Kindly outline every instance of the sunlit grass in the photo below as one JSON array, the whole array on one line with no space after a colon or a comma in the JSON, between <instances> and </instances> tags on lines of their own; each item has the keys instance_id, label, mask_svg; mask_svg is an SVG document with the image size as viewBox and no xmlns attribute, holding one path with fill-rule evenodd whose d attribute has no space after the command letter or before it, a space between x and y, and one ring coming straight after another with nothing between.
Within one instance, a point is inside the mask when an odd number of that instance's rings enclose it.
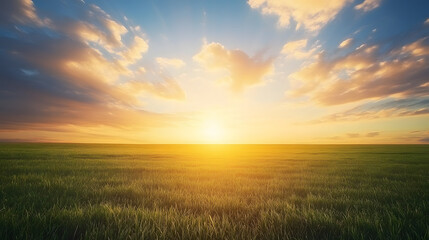
<instances>
[{"instance_id":1,"label":"sunlit grass","mask_svg":"<svg viewBox=\"0 0 429 240\"><path fill-rule=\"evenodd\" d=\"M428 219L429 205L429 149L425 146L413 146L399 145L394 146L238 145L105 145L65 144L2 144L0 150L0 239L11 239L81 238L90 239L290 239L429 239Z\"/></svg>"}]
</instances>

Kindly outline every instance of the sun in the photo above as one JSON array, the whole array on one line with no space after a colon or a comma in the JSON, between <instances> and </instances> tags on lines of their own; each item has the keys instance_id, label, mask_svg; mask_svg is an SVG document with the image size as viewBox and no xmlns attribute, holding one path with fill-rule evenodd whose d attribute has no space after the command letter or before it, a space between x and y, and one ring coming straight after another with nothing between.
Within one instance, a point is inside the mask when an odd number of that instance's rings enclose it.
<instances>
[{"instance_id":1,"label":"sun","mask_svg":"<svg viewBox=\"0 0 429 240\"><path fill-rule=\"evenodd\" d=\"M202 131L205 139L205 141L213 143L218 143L224 140L225 132L223 126L217 121L213 119L209 119L211 120L207 120L203 125Z\"/></svg>"}]
</instances>

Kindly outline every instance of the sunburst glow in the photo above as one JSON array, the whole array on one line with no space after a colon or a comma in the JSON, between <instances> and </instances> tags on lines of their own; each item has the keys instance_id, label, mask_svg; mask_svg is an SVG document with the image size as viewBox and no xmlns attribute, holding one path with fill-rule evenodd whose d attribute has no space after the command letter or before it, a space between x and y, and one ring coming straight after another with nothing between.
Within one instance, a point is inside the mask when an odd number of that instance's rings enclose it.
<instances>
[{"instance_id":1,"label":"sunburst glow","mask_svg":"<svg viewBox=\"0 0 429 240\"><path fill-rule=\"evenodd\" d=\"M209 119L211 120L208 120L203 124L202 131L204 135L204 139L206 142L215 143L219 143L225 140L225 130L223 126L219 123L219 121L213 119Z\"/></svg>"}]
</instances>

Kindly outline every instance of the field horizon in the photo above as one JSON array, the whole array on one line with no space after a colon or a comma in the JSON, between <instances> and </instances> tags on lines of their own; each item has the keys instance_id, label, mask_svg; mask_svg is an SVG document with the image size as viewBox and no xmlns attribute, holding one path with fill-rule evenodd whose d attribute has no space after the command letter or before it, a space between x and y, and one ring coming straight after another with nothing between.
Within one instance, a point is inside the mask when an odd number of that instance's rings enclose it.
<instances>
[{"instance_id":1,"label":"field horizon","mask_svg":"<svg viewBox=\"0 0 429 240\"><path fill-rule=\"evenodd\" d=\"M0 238L5 239L225 239L427 239L429 235L428 217L429 175L429 149L423 145L237 145L209 145L133 144L0 143Z\"/></svg>"},{"instance_id":2,"label":"field horizon","mask_svg":"<svg viewBox=\"0 0 429 240\"><path fill-rule=\"evenodd\" d=\"M11 141L7 140L3 141L0 140L0 144L5 144L3 145L12 144L73 144L92 145L90 144L97 145L220 145L218 146L227 145L238 145L236 146L243 145L293 145L291 146L298 145L325 145L329 146L342 145L387 145L385 146L394 145L429 145L429 143L424 142L416 143L406 143L408 144L400 143L132 143L110 142L58 142L52 141L54 142L44 141Z\"/></svg>"}]
</instances>

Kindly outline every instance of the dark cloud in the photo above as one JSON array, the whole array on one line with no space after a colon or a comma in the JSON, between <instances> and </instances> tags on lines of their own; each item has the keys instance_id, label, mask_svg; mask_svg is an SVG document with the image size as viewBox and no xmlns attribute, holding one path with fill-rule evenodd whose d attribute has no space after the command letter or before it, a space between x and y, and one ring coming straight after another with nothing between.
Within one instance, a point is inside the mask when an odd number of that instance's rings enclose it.
<instances>
[{"instance_id":1,"label":"dark cloud","mask_svg":"<svg viewBox=\"0 0 429 240\"><path fill-rule=\"evenodd\" d=\"M429 143L429 137L425 137L425 138L420 139L420 141L425 143Z\"/></svg>"},{"instance_id":2,"label":"dark cloud","mask_svg":"<svg viewBox=\"0 0 429 240\"><path fill-rule=\"evenodd\" d=\"M114 20L97 6L91 4L87 17L77 20L66 18L59 21L42 20L37 14L32 1L21 0L0 4L1 21L0 52L0 129L21 129L45 129L50 126L70 125L87 126L107 125L117 127L129 126L135 124L142 126L157 125L170 120L170 116L155 114L140 110L133 106L140 105L139 98L142 94L147 93L170 99L184 99L184 94L179 85L171 78L161 78L156 81L149 81L135 75L127 66L136 62L148 48L147 42L140 36L136 36L129 47L122 42L121 36L127 32L126 28ZM143 84L150 86L129 92L125 83L134 81L137 76ZM10 26L15 25L32 27L24 31ZM113 51L113 55L105 56L100 49L108 53Z\"/></svg>"},{"instance_id":3,"label":"dark cloud","mask_svg":"<svg viewBox=\"0 0 429 240\"><path fill-rule=\"evenodd\" d=\"M27 61L22 61L12 58L7 58L7 62L4 55L0 56L0 84L2 87L0 91L0 129L32 129L55 125L73 124L80 125L103 125L118 126L131 124L130 118L144 123L149 119L157 118L156 115L141 111L137 111L123 104L119 98L112 97L120 94L112 94L108 91L103 90L107 86L101 87L97 86L91 87L92 85L75 83L67 79L59 78L51 73L43 71L39 74L29 76L21 72L19 68L28 66Z\"/></svg>"},{"instance_id":4,"label":"dark cloud","mask_svg":"<svg viewBox=\"0 0 429 240\"><path fill-rule=\"evenodd\" d=\"M6 26L17 23L20 24L38 24L36 25L42 24L42 20L37 16L36 10L32 1L33 0L15 0L11 1L0 1L0 26Z\"/></svg>"}]
</instances>

